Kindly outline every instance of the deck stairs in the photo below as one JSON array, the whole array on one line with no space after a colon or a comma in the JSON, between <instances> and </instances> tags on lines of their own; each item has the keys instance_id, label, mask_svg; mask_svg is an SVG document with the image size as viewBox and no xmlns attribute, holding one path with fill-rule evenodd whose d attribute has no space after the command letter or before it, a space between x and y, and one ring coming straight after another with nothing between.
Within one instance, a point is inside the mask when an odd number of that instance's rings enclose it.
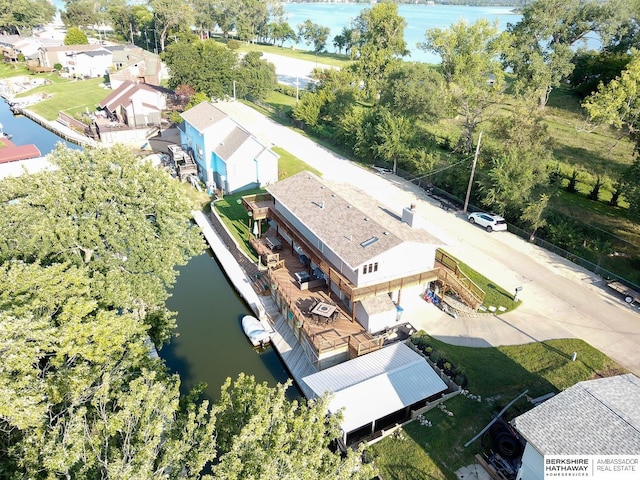
<instances>
[{"instance_id":1,"label":"deck stairs","mask_svg":"<svg viewBox=\"0 0 640 480\"><path fill-rule=\"evenodd\" d=\"M305 376L318 372L312 364L305 352L273 300L271 296L263 296L259 297L265 309L269 321L273 327L274 332L271 336L271 342L287 366L292 376L295 380L298 386L306 398L312 398L315 396L313 392L302 380Z\"/></svg>"}]
</instances>

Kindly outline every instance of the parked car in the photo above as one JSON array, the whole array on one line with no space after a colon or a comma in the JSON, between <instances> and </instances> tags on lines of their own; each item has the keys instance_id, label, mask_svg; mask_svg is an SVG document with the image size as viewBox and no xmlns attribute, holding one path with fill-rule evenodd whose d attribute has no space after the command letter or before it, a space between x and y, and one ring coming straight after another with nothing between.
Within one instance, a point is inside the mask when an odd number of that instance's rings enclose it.
<instances>
[{"instance_id":1,"label":"parked car","mask_svg":"<svg viewBox=\"0 0 640 480\"><path fill-rule=\"evenodd\" d=\"M507 225L506 220L502 217L498 215L494 214L489 214L481 212L473 212L468 217L469 223L476 224L484 228L489 232L496 231L507 231Z\"/></svg>"}]
</instances>

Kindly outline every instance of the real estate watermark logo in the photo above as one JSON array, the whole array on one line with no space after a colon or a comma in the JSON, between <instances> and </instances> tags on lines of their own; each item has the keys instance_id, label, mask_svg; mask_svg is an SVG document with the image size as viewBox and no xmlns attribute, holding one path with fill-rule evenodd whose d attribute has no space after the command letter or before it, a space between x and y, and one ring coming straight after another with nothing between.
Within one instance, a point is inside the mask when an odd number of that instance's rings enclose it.
<instances>
[{"instance_id":1,"label":"real estate watermark logo","mask_svg":"<svg viewBox=\"0 0 640 480\"><path fill-rule=\"evenodd\" d=\"M544 480L581 479L610 480L635 480L640 478L640 455L545 455L544 460Z\"/></svg>"}]
</instances>

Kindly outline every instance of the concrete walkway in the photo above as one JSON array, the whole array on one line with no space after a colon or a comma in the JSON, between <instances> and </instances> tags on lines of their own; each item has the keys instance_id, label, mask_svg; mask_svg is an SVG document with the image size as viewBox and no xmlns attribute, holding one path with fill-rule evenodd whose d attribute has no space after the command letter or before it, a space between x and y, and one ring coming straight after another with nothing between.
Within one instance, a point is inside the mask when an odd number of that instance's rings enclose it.
<instances>
[{"instance_id":1,"label":"concrete walkway","mask_svg":"<svg viewBox=\"0 0 640 480\"><path fill-rule=\"evenodd\" d=\"M405 318L417 328L422 328L437 338L453 344L473 346L493 346L525 343L556 338L581 338L637 374L640 374L640 312L637 307L630 307L610 292L600 278L563 258L529 243L507 232L489 233L468 223L463 215L447 212L415 185L393 175L379 175L374 171L346 160L294 131L276 123L252 109L238 102L218 102L217 106L227 113L267 145L279 146L321 171L325 180L350 183L379 200L381 204L397 212L414 202L422 220L420 226L445 240L447 251L509 291L521 286L522 306L510 313L480 318L453 318L426 304Z\"/></svg>"}]
</instances>

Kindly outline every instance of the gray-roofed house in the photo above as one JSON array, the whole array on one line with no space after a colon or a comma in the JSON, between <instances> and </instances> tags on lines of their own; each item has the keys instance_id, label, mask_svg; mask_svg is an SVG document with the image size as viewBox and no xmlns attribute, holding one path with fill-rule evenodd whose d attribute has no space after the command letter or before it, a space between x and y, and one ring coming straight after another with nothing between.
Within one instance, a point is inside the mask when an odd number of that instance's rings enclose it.
<instances>
[{"instance_id":1,"label":"gray-roofed house","mask_svg":"<svg viewBox=\"0 0 640 480\"><path fill-rule=\"evenodd\" d=\"M542 480L544 476L544 455L640 455L640 378L631 374L610 377L580 382L525 413L512 420L512 424L527 442L518 474L517 480Z\"/></svg>"},{"instance_id":2,"label":"gray-roofed house","mask_svg":"<svg viewBox=\"0 0 640 480\"><path fill-rule=\"evenodd\" d=\"M108 50L101 45L59 45L57 46L42 46L39 50L39 57L40 65L44 67L54 67L59 64L68 71L69 75L81 77L98 77L108 73L112 62L112 52Z\"/></svg>"},{"instance_id":3,"label":"gray-roofed house","mask_svg":"<svg viewBox=\"0 0 640 480\"><path fill-rule=\"evenodd\" d=\"M180 127L181 143L193 156L197 164L200 178L208 185L221 189L225 194L255 187L261 187L276 182L278 177L277 156L271 149L261 144L256 137L211 103L205 101L182 113L183 123Z\"/></svg>"},{"instance_id":4,"label":"gray-roofed house","mask_svg":"<svg viewBox=\"0 0 640 480\"><path fill-rule=\"evenodd\" d=\"M323 271L330 290L338 296L357 321L371 334L396 326L403 296L422 294L428 283L436 279L435 260L436 249L443 245L442 241L425 230L414 226L414 206L405 207L401 216L391 212L377 200L346 184L329 183L309 172L302 172L267 187L272 198L271 217L277 226L279 235L293 248L311 259L311 271L317 268Z\"/></svg>"}]
</instances>

